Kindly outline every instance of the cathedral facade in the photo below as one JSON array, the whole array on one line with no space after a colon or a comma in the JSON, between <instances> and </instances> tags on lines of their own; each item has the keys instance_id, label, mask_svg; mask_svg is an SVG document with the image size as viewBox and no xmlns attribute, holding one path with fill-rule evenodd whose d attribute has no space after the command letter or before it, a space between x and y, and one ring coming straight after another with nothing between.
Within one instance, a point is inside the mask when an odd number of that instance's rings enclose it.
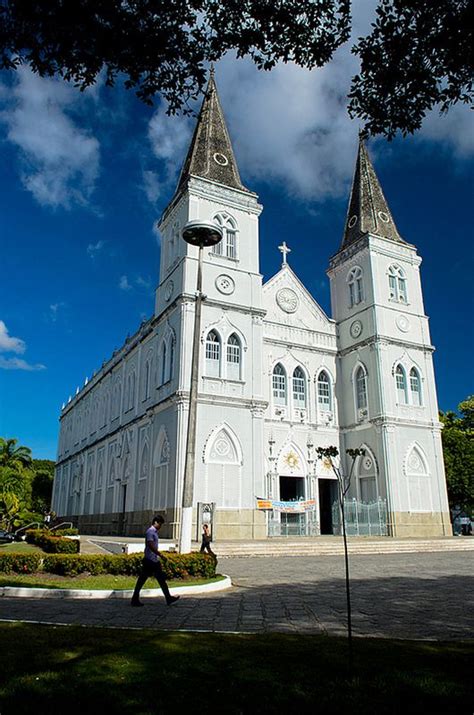
<instances>
[{"instance_id":1,"label":"cathedral facade","mask_svg":"<svg viewBox=\"0 0 474 715\"><path fill-rule=\"evenodd\" d=\"M438 536L451 534L428 320L424 311L417 250L400 237L362 139L359 148L342 245L328 263L333 318L328 317L291 269L283 240L281 270L263 285L259 267L259 216L262 209L255 194L242 185L214 81L212 76L176 190L158 225L162 237L159 280L154 313L63 408L52 507L58 515L76 521L83 533L140 534L154 512L165 515L164 535L176 539L179 532L189 404L198 250L181 239L182 228L191 220L213 221L223 228L223 241L205 251L203 270L204 299L202 312L194 486L194 537L198 538L202 518L211 519L214 539L252 539L291 532L317 536L336 532L334 504L337 498L337 480L327 461L317 460L316 448L334 445L339 449L342 470L347 472L346 449L363 448L364 454L355 460L348 500L361 505L384 504L385 534L395 536Z\"/></svg>"}]
</instances>

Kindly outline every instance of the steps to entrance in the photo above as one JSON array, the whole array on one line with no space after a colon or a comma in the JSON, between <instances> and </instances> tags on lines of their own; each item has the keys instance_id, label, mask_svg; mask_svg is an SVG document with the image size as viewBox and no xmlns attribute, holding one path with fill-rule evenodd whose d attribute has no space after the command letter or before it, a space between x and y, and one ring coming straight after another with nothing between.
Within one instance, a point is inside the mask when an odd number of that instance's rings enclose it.
<instances>
[{"instance_id":1,"label":"steps to entrance","mask_svg":"<svg viewBox=\"0 0 474 715\"><path fill-rule=\"evenodd\" d=\"M213 549L218 557L247 556L329 556L340 555L344 553L343 537L334 537L324 538L318 537L311 539L271 539L265 541L241 542L213 542ZM428 552L461 551L474 551L474 537L452 537L432 539L396 539L388 537L373 538L357 537L348 537L348 550L350 555L379 554Z\"/></svg>"}]
</instances>

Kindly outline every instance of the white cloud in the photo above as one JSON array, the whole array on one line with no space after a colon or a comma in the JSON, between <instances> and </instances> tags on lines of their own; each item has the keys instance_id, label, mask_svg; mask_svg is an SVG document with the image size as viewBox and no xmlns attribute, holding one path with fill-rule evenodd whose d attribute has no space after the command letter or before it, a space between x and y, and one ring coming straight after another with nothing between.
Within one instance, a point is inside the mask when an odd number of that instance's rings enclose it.
<instances>
[{"instance_id":1,"label":"white cloud","mask_svg":"<svg viewBox=\"0 0 474 715\"><path fill-rule=\"evenodd\" d=\"M0 356L0 369L11 370L38 371L46 369L46 366L41 364L30 364L24 360L19 358L5 358Z\"/></svg>"},{"instance_id":2,"label":"white cloud","mask_svg":"<svg viewBox=\"0 0 474 715\"><path fill-rule=\"evenodd\" d=\"M26 345L24 341L19 338L13 337L9 335L5 322L0 320L0 352L11 352L19 354L23 354L26 349ZM33 365L20 358L14 357L7 357L0 356L0 369L11 370L20 370L33 371L46 369L44 365L40 364Z\"/></svg>"},{"instance_id":3,"label":"white cloud","mask_svg":"<svg viewBox=\"0 0 474 715\"><path fill-rule=\"evenodd\" d=\"M87 254L88 254L90 258L94 259L102 250L105 245L106 242L104 240L100 240L95 244L89 244L87 247Z\"/></svg>"},{"instance_id":4,"label":"white cloud","mask_svg":"<svg viewBox=\"0 0 474 715\"><path fill-rule=\"evenodd\" d=\"M19 338L13 337L8 334L8 330L5 323L0 320L0 352L12 352L21 354L25 352L26 348L25 342Z\"/></svg>"},{"instance_id":5,"label":"white cloud","mask_svg":"<svg viewBox=\"0 0 474 715\"><path fill-rule=\"evenodd\" d=\"M181 168L187 150L190 143L195 120L182 115L172 116L166 115L164 105L160 105L150 121L148 127L148 137L152 147L154 155L162 162L162 170L159 176L156 172L143 171L144 190L148 198L153 204L162 193L168 194L173 189L178 177L178 173Z\"/></svg>"},{"instance_id":6,"label":"white cloud","mask_svg":"<svg viewBox=\"0 0 474 715\"><path fill-rule=\"evenodd\" d=\"M136 278L135 282L137 286L143 288L147 290L151 290L152 284L150 277L145 278L140 275Z\"/></svg>"},{"instance_id":7,"label":"white cloud","mask_svg":"<svg viewBox=\"0 0 474 715\"><path fill-rule=\"evenodd\" d=\"M124 291L128 291L132 290L132 285L130 284L126 275L122 275L120 279L119 284L119 288Z\"/></svg>"},{"instance_id":8,"label":"white cloud","mask_svg":"<svg viewBox=\"0 0 474 715\"><path fill-rule=\"evenodd\" d=\"M1 91L5 108L0 115L0 119L7 125L7 139L18 147L21 161L21 177L24 187L31 192L38 203L52 208L61 207L69 209L75 205L88 206L99 172L99 142L70 118L67 112L77 111L88 99L64 81L38 77L24 66L16 72L17 82L9 92Z\"/></svg>"},{"instance_id":9,"label":"white cloud","mask_svg":"<svg viewBox=\"0 0 474 715\"><path fill-rule=\"evenodd\" d=\"M59 303L52 304L49 306L50 310L49 317L52 322L56 322L58 318L59 311L66 306L66 303L62 302L57 302Z\"/></svg>"}]
</instances>

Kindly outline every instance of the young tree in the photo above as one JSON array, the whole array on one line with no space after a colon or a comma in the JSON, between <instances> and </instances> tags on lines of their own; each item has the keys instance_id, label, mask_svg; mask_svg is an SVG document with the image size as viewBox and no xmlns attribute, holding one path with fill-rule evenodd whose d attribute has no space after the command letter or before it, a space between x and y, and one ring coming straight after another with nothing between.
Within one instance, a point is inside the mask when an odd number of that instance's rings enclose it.
<instances>
[{"instance_id":1,"label":"young tree","mask_svg":"<svg viewBox=\"0 0 474 715\"><path fill-rule=\"evenodd\" d=\"M22 445L17 446L18 440L16 439L5 439L0 437L0 467L5 467L20 472L31 465L32 460L31 451L28 447L20 446Z\"/></svg>"},{"instance_id":2,"label":"young tree","mask_svg":"<svg viewBox=\"0 0 474 715\"><path fill-rule=\"evenodd\" d=\"M344 504L346 495L349 490L354 469L357 457L365 455L365 449L347 449L346 453L352 461L349 472L345 471L338 461L339 451L337 447L333 446L325 447L318 447L316 451L318 459L325 460L330 466L337 479L338 489L338 498L341 518L345 559L346 601L348 625L349 659L351 672L353 665L352 628L350 588L350 579L346 529Z\"/></svg>"}]
</instances>

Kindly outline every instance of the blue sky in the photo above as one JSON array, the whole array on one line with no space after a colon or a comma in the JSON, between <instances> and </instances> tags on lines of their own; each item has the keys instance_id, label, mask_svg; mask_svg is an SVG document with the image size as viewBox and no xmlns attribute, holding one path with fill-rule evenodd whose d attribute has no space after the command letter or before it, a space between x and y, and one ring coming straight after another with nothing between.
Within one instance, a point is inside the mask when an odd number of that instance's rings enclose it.
<instances>
[{"instance_id":1,"label":"blue sky","mask_svg":"<svg viewBox=\"0 0 474 715\"><path fill-rule=\"evenodd\" d=\"M1 274L0 287L0 436L19 438L39 458L55 458L60 406L152 311L161 251L152 226L171 197L191 132L193 120L166 117L163 107L147 108L123 89L109 90L101 82L85 95L53 79L41 80L25 69L16 75L0 74L0 137L2 153L0 207ZM357 146L358 125L347 118L344 96L356 61L344 47L331 65L318 72L307 72L293 66L278 67L273 73L259 74L249 62L225 58L217 68L217 82L244 184L258 193L264 209L261 219L261 269L266 280L278 270L282 259L277 247L284 239L292 249L288 262L329 315L328 259L340 246ZM368 147L401 236L416 246L423 259L422 274L426 311L430 318L440 408L452 409L472 391L472 202L474 139L469 111L459 107L443 119L433 112L417 136L388 142L373 140Z\"/></svg>"}]
</instances>

